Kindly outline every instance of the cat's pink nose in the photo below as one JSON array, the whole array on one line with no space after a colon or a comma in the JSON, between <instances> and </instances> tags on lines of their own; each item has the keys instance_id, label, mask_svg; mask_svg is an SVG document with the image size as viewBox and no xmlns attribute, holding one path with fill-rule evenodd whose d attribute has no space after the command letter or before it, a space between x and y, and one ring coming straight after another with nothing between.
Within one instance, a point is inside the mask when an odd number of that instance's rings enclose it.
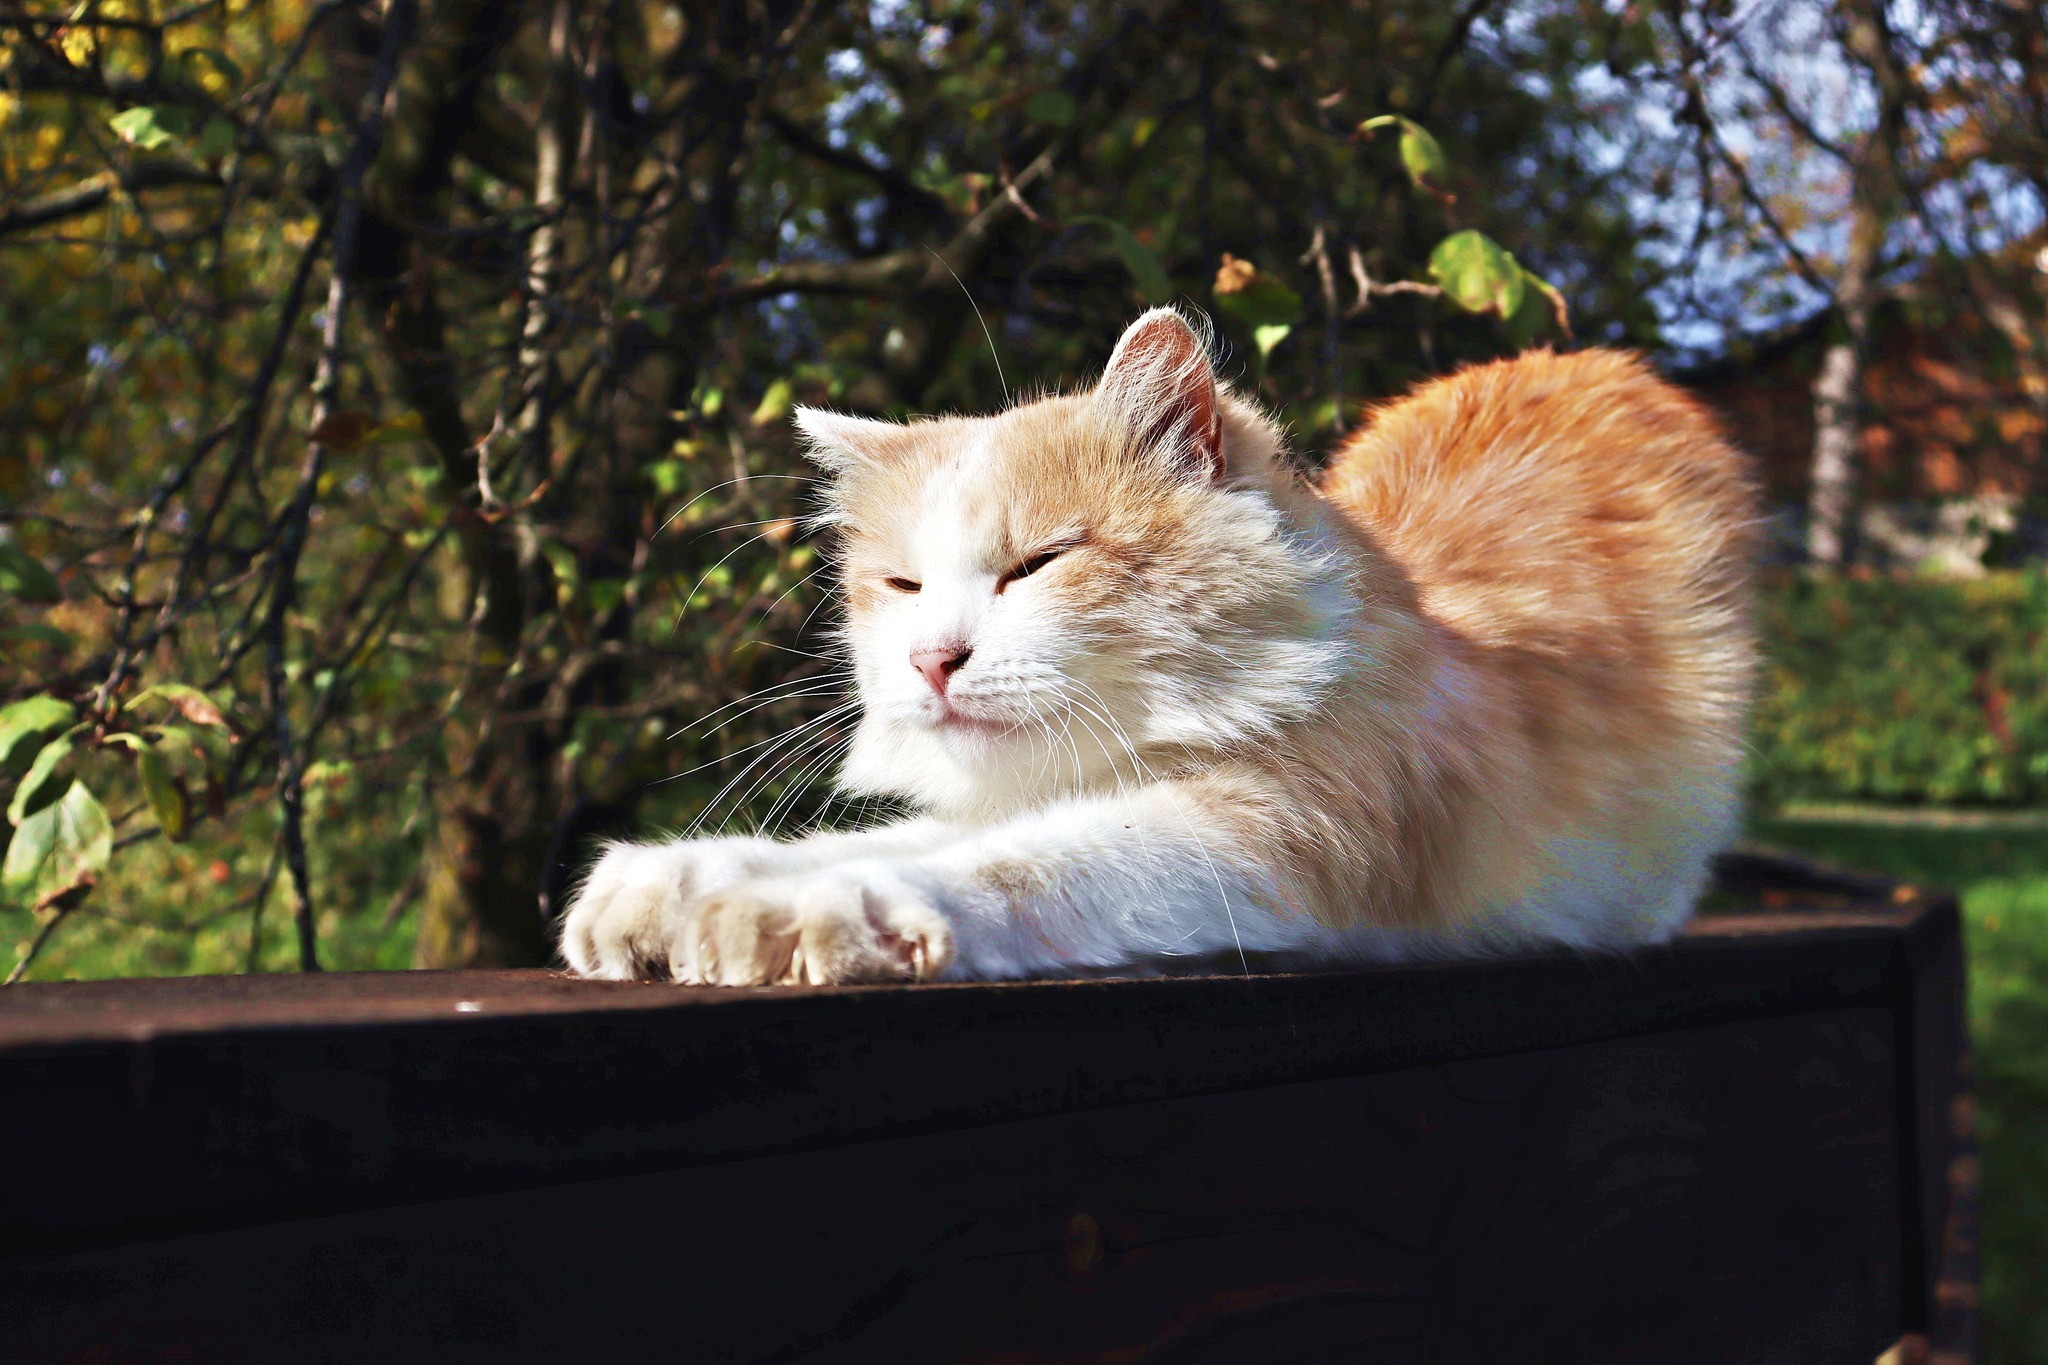
<instances>
[{"instance_id":1,"label":"cat's pink nose","mask_svg":"<svg viewBox=\"0 0 2048 1365\"><path fill-rule=\"evenodd\" d=\"M913 652L909 661L925 678L937 695L944 698L951 675L967 662L972 650L965 645Z\"/></svg>"}]
</instances>

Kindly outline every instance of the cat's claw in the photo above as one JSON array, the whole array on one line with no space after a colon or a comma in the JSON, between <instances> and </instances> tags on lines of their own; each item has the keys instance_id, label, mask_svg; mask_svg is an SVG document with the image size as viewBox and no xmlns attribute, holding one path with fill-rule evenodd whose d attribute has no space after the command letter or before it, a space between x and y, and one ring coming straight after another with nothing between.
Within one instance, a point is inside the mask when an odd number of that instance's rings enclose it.
<instances>
[{"instance_id":1,"label":"cat's claw","mask_svg":"<svg viewBox=\"0 0 2048 1365\"><path fill-rule=\"evenodd\" d=\"M696 918L693 937L676 945L669 962L676 980L721 985L798 984L815 985L928 980L941 972L953 957L952 934L944 918L920 897L882 879L838 870L744 882L703 898L690 907Z\"/></svg>"},{"instance_id":2,"label":"cat's claw","mask_svg":"<svg viewBox=\"0 0 2048 1365\"><path fill-rule=\"evenodd\" d=\"M616 845L597 862L564 919L561 944L564 957L579 976L610 980L658 979L669 977L672 948L696 921L692 901L759 873L773 848L764 841L738 838L697 840L659 845Z\"/></svg>"}]
</instances>

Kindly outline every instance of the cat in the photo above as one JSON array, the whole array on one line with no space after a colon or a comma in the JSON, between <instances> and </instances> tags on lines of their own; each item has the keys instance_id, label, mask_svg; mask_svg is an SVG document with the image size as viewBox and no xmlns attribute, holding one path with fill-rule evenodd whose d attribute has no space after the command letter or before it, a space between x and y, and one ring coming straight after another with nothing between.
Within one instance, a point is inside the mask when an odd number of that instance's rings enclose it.
<instances>
[{"instance_id":1,"label":"cat","mask_svg":"<svg viewBox=\"0 0 2048 1365\"><path fill-rule=\"evenodd\" d=\"M1629 354L1536 350L1441 377L1374 413L1311 487L1289 459L1275 421L1218 381L1203 333L1172 309L1153 309L1128 327L1092 391L1030 400L993 416L890 423L801 408L794 420L827 483L861 715L839 781L846 793L890 796L925 813L873 830L614 845L600 857L565 919L561 951L579 975L717 984L890 982L1151 972L1196 962L1301 968L1555 946L1598 951L1666 940L1683 924L1738 816L1738 765L1753 657L1749 601L1757 515L1747 467L1702 409Z\"/></svg>"}]
</instances>

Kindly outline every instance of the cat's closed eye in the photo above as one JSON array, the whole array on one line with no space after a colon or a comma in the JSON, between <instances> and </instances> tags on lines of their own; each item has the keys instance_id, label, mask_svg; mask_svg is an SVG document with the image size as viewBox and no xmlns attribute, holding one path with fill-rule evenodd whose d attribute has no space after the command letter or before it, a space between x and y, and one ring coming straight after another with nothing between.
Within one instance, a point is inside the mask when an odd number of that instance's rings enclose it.
<instances>
[{"instance_id":1,"label":"cat's closed eye","mask_svg":"<svg viewBox=\"0 0 2048 1365\"><path fill-rule=\"evenodd\" d=\"M901 577L892 577L884 579L887 586L896 591L909 594L918 593L921 589L921 582Z\"/></svg>"},{"instance_id":2,"label":"cat's closed eye","mask_svg":"<svg viewBox=\"0 0 2048 1365\"><path fill-rule=\"evenodd\" d=\"M1014 565L997 580L996 591L1000 593L1012 582L1036 573L1064 553L1068 546L1052 546L1025 558Z\"/></svg>"}]
</instances>

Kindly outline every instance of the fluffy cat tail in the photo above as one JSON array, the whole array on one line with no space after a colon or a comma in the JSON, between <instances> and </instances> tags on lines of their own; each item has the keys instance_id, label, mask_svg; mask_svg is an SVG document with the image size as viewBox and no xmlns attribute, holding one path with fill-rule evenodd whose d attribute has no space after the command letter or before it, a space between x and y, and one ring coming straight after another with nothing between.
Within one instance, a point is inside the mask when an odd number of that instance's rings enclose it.
<instances>
[{"instance_id":1,"label":"fluffy cat tail","mask_svg":"<svg viewBox=\"0 0 2048 1365\"><path fill-rule=\"evenodd\" d=\"M1507 649L1588 666L1651 690L1656 709L1711 710L1715 728L1740 725L1752 660L1748 604L1757 548L1756 499L1746 460L1724 438L1704 408L1631 354L1594 350L1561 355L1540 350L1439 378L1374 413L1369 425L1337 454L1324 478L1324 496L1370 533L1412 578L1426 613L1482 649Z\"/></svg>"},{"instance_id":2,"label":"fluffy cat tail","mask_svg":"<svg viewBox=\"0 0 2048 1365\"><path fill-rule=\"evenodd\" d=\"M1532 836L1542 864L1555 863L1559 915L1611 882L1615 904L1668 898L1635 933L1654 938L1681 923L1704 871L1705 856L1734 833L1744 729L1755 655L1749 611L1759 524L1749 466L1699 403L1656 375L1639 356L1596 350L1561 355L1541 350L1441 377L1373 413L1370 425L1338 452L1324 479L1323 495L1372 539L1411 581L1423 615L1436 625L1474 688L1491 699L1487 804ZM1607 931L1559 928L1554 936L1602 941Z\"/></svg>"}]
</instances>

